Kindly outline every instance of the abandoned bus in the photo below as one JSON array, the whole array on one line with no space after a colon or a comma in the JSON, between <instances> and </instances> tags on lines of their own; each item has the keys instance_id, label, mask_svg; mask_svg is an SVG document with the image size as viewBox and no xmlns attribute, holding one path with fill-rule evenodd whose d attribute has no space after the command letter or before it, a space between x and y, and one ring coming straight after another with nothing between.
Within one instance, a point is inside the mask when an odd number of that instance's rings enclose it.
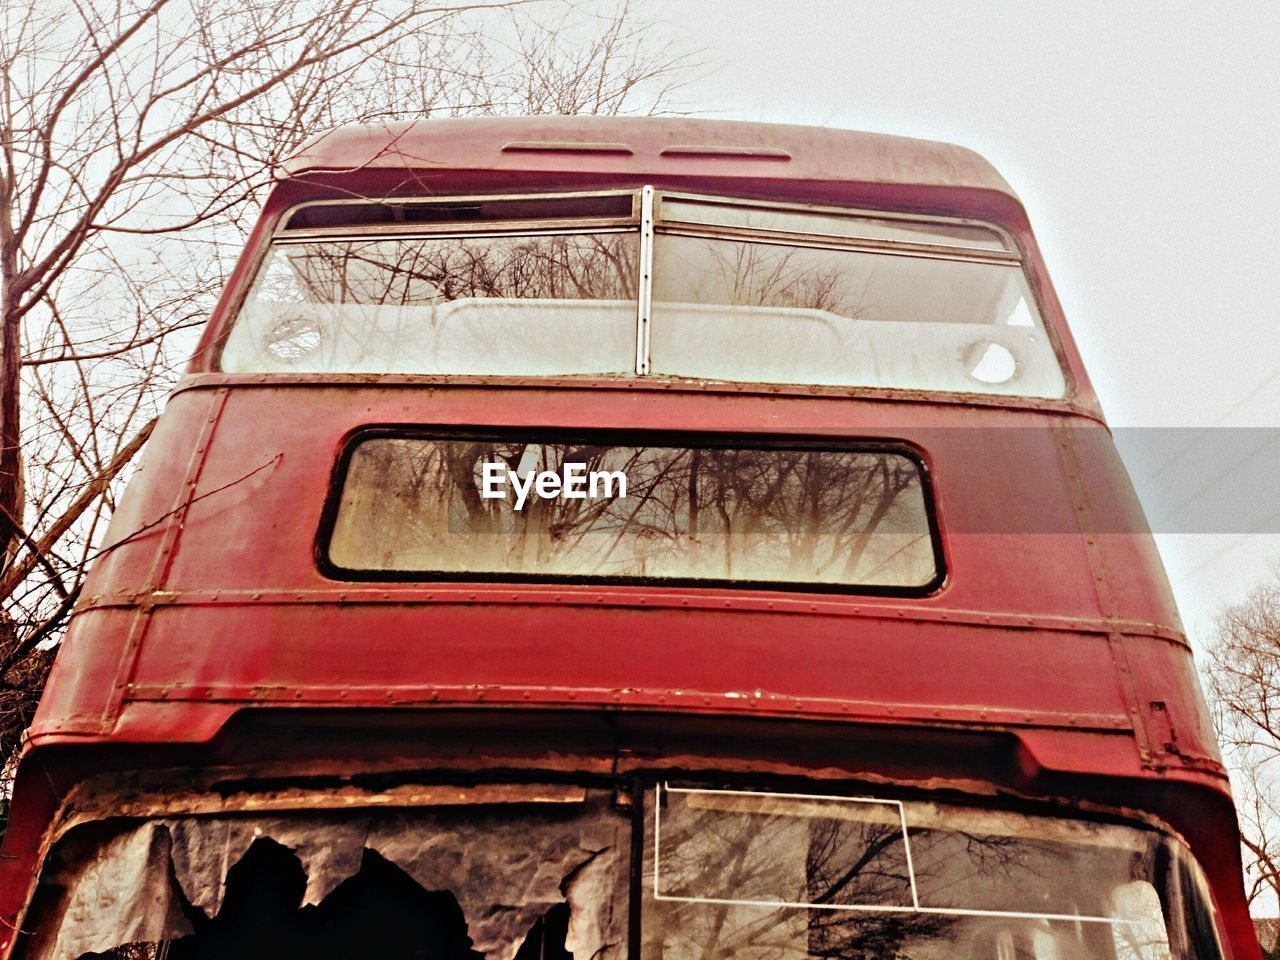
<instances>
[{"instance_id":1,"label":"abandoned bus","mask_svg":"<svg viewBox=\"0 0 1280 960\"><path fill-rule=\"evenodd\" d=\"M25 960L377 956L450 960L855 960L1252 960L1259 955L1244 903L1233 805L1170 591L1017 198L986 161L955 146L833 130L677 119L554 118L422 121L397 128L340 129L312 140L287 165L133 477L72 621L22 757L0 867L0 953Z\"/></svg>"}]
</instances>

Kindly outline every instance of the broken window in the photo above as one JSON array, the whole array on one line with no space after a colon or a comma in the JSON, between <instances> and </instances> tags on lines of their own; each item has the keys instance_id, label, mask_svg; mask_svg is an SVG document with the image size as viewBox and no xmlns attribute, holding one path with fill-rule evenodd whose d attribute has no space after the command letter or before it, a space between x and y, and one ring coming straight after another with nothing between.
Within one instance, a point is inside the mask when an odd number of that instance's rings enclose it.
<instances>
[{"instance_id":1,"label":"broken window","mask_svg":"<svg viewBox=\"0 0 1280 960\"><path fill-rule=\"evenodd\" d=\"M507 801L403 809L173 817L127 825L102 822L69 832L49 855L21 960L709 960L1221 960L1211 904L1195 862L1176 840L1153 830L1128 825L914 801L701 789L663 785L626 810L615 807L612 793L573 789L555 802Z\"/></svg>"},{"instance_id":2,"label":"broken window","mask_svg":"<svg viewBox=\"0 0 1280 960\"><path fill-rule=\"evenodd\" d=\"M630 823L605 794L574 804L506 804L373 813L195 817L149 821L101 840L60 845L58 866L42 885L51 906L42 913L26 952L29 960L259 960L295 957L322 960L367 956L398 960L624 960Z\"/></svg>"}]
</instances>

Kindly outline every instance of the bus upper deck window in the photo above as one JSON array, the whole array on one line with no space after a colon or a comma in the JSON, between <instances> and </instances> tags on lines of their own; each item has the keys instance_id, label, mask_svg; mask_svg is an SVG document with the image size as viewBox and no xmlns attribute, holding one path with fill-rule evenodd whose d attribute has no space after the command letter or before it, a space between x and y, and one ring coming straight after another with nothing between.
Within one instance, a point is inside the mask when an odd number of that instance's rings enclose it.
<instances>
[{"instance_id":1,"label":"bus upper deck window","mask_svg":"<svg viewBox=\"0 0 1280 960\"><path fill-rule=\"evenodd\" d=\"M639 243L632 193L583 196L469 199L434 202L313 204L295 211L269 250L223 350L220 365L229 372L372 373L544 376L627 374L633 367Z\"/></svg>"},{"instance_id":2,"label":"bus upper deck window","mask_svg":"<svg viewBox=\"0 0 1280 960\"><path fill-rule=\"evenodd\" d=\"M996 231L974 225L890 220L763 209L751 206L665 199L661 234L655 244L651 369L654 374L722 380L1053 397L1062 397L1066 384L1015 251Z\"/></svg>"},{"instance_id":3,"label":"bus upper deck window","mask_svg":"<svg viewBox=\"0 0 1280 960\"><path fill-rule=\"evenodd\" d=\"M696 380L802 384L1055 398L1065 394L1066 382L1012 243L993 228L961 222L920 220L664 194L651 206L628 193L586 196L314 205L295 211L268 251L222 352L221 367L228 372L385 373L538 377L643 375ZM641 221L651 219L655 230L651 272L642 269ZM650 317L640 308L652 299Z\"/></svg>"}]
</instances>

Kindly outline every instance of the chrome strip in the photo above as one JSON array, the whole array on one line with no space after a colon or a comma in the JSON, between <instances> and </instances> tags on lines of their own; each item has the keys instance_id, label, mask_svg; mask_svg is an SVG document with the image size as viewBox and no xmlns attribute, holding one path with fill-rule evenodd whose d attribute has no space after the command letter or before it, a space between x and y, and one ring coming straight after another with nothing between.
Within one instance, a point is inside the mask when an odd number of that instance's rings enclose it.
<instances>
[{"instance_id":1,"label":"chrome strip","mask_svg":"<svg viewBox=\"0 0 1280 960\"><path fill-rule=\"evenodd\" d=\"M636 340L636 372L638 376L648 375L650 363L650 323L652 296L653 255L654 233L654 187L646 184L641 192L640 243L640 267Z\"/></svg>"}]
</instances>

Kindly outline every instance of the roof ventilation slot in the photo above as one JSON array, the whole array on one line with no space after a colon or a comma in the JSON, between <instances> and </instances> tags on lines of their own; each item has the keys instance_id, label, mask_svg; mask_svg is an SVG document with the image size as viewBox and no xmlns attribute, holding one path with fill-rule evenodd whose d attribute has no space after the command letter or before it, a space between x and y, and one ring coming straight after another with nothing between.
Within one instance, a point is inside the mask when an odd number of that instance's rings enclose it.
<instances>
[{"instance_id":1,"label":"roof ventilation slot","mask_svg":"<svg viewBox=\"0 0 1280 960\"><path fill-rule=\"evenodd\" d=\"M621 155L629 156L633 154L632 148L625 143L607 142L564 141L539 140L535 141L512 141L503 145L502 152L523 153L543 152L560 153Z\"/></svg>"},{"instance_id":2,"label":"roof ventilation slot","mask_svg":"<svg viewBox=\"0 0 1280 960\"><path fill-rule=\"evenodd\" d=\"M676 145L663 149L660 155L666 157L682 157L766 160L788 162L793 158L788 151L775 148L739 146L689 145Z\"/></svg>"}]
</instances>

